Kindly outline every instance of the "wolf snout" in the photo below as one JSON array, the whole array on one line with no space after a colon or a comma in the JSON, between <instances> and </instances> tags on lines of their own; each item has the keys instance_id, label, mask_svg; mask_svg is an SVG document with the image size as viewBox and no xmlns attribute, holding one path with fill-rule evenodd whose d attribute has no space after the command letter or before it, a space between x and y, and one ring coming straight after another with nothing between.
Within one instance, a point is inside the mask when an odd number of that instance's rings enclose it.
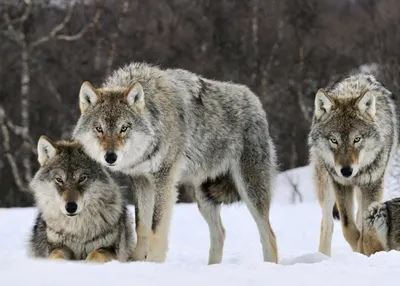
<instances>
[{"instance_id":1,"label":"wolf snout","mask_svg":"<svg viewBox=\"0 0 400 286\"><path fill-rule=\"evenodd\" d=\"M340 171L343 176L345 177L349 177L353 174L353 170L352 167L348 166L343 166L345 167L342 167Z\"/></svg>"},{"instance_id":2,"label":"wolf snout","mask_svg":"<svg viewBox=\"0 0 400 286\"><path fill-rule=\"evenodd\" d=\"M112 164L114 164L116 162L118 157L116 153L114 152L107 152L104 157L106 162L111 165Z\"/></svg>"},{"instance_id":3,"label":"wolf snout","mask_svg":"<svg viewBox=\"0 0 400 286\"><path fill-rule=\"evenodd\" d=\"M69 216L70 215L74 215L78 208L78 205L74 202L68 202L67 204L66 202L65 208Z\"/></svg>"}]
</instances>

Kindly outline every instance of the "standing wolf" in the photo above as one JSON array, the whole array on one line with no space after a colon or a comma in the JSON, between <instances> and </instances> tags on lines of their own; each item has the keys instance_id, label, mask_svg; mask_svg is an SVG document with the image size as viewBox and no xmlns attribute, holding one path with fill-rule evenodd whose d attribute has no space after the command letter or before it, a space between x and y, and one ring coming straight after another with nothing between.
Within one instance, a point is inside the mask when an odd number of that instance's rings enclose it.
<instances>
[{"instance_id":1,"label":"standing wolf","mask_svg":"<svg viewBox=\"0 0 400 286\"><path fill-rule=\"evenodd\" d=\"M246 203L258 226L265 261L277 262L277 249L275 236L270 224L269 215L273 184L276 171L274 146L270 136L266 115L258 98L246 86L209 80L181 69L162 69L142 63L133 63L115 71L100 88L96 89L88 81L82 84L79 95L81 115L72 136L81 142L91 157L112 169L131 175L136 193L136 228L138 240L134 259L161 262L165 260L168 247L168 234L172 209L176 199L176 183L191 184L195 187L199 210L208 224L210 232L210 243L209 264L221 263L225 232L220 216L220 204L236 202L241 199Z\"/></svg>"},{"instance_id":2,"label":"standing wolf","mask_svg":"<svg viewBox=\"0 0 400 286\"><path fill-rule=\"evenodd\" d=\"M394 103L392 97L392 93L383 87L372 75L360 74L353 74L337 82L327 89L321 89L316 93L314 116L309 136L310 160L315 172L315 185L322 211L322 218L319 251L327 255L331 255L331 242L333 230L333 222L332 209L336 200L344 236L354 251L369 255L382 249L374 231L369 231L362 222L363 213L372 202L381 200L384 184L385 175L397 144L397 123ZM355 189L358 202L357 227L354 219L353 201Z\"/></svg>"},{"instance_id":3,"label":"standing wolf","mask_svg":"<svg viewBox=\"0 0 400 286\"><path fill-rule=\"evenodd\" d=\"M37 206L39 212L31 234L29 247L31 256L54 259L83 260L94 262L107 262L114 259L124 262L131 259L134 250L133 223L118 187L101 165L86 155L79 143L71 141L64 141L52 142L43 135L38 141L38 160L41 166L31 182L30 186L34 193Z\"/></svg>"},{"instance_id":4,"label":"standing wolf","mask_svg":"<svg viewBox=\"0 0 400 286\"><path fill-rule=\"evenodd\" d=\"M400 251L400 198L395 198L382 203L375 202L370 205L365 213L365 219L368 227L375 230L380 241L385 251L395 250Z\"/></svg>"}]
</instances>

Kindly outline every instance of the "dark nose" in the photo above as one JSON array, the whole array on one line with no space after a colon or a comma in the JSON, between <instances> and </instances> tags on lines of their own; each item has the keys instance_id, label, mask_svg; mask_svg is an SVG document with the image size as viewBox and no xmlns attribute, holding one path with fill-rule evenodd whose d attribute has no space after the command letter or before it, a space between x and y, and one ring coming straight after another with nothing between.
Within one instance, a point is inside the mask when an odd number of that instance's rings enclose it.
<instances>
[{"instance_id":1,"label":"dark nose","mask_svg":"<svg viewBox=\"0 0 400 286\"><path fill-rule=\"evenodd\" d=\"M68 202L65 207L66 211L71 214L75 213L78 207L76 203L74 202Z\"/></svg>"},{"instance_id":2,"label":"dark nose","mask_svg":"<svg viewBox=\"0 0 400 286\"><path fill-rule=\"evenodd\" d=\"M347 166L343 167L341 170L341 174L345 177L349 177L351 176L353 171L351 167Z\"/></svg>"},{"instance_id":3,"label":"dark nose","mask_svg":"<svg viewBox=\"0 0 400 286\"><path fill-rule=\"evenodd\" d=\"M112 164L116 162L117 158L117 154L113 152L107 152L105 155L105 160L108 164Z\"/></svg>"}]
</instances>

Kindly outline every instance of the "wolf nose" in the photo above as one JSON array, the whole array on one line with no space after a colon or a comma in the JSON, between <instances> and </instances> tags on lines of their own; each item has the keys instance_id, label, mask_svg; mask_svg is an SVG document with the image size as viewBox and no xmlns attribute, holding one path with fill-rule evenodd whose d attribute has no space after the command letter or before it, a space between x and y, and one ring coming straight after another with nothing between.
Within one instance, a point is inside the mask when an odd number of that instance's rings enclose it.
<instances>
[{"instance_id":1,"label":"wolf nose","mask_svg":"<svg viewBox=\"0 0 400 286\"><path fill-rule=\"evenodd\" d=\"M117 154L114 152L107 152L105 155L105 161L110 164L112 164L116 162L117 158Z\"/></svg>"},{"instance_id":2,"label":"wolf nose","mask_svg":"<svg viewBox=\"0 0 400 286\"><path fill-rule=\"evenodd\" d=\"M345 177L350 177L352 175L353 169L351 167L347 166L345 168L344 166L341 170L341 174Z\"/></svg>"},{"instance_id":3,"label":"wolf nose","mask_svg":"<svg viewBox=\"0 0 400 286\"><path fill-rule=\"evenodd\" d=\"M74 202L68 202L65 207L66 211L70 214L71 214L75 213L78 207L76 203Z\"/></svg>"}]
</instances>

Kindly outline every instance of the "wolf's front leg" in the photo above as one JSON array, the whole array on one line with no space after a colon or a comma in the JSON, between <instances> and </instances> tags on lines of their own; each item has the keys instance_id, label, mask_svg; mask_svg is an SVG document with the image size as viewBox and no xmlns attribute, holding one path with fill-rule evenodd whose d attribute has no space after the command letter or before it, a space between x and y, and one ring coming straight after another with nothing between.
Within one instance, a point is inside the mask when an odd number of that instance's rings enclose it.
<instances>
[{"instance_id":1,"label":"wolf's front leg","mask_svg":"<svg viewBox=\"0 0 400 286\"><path fill-rule=\"evenodd\" d=\"M87 255L86 261L88 262L95 263L106 263L112 261L116 256L114 251L106 249L101 248L91 252Z\"/></svg>"},{"instance_id":2,"label":"wolf's front leg","mask_svg":"<svg viewBox=\"0 0 400 286\"><path fill-rule=\"evenodd\" d=\"M175 176L174 170L171 168L165 168L155 176L155 195L154 210L152 220L150 236L150 250L147 259L148 261L157 262L163 262L165 261L168 249L168 238L173 207L177 199Z\"/></svg>"},{"instance_id":3,"label":"wolf's front leg","mask_svg":"<svg viewBox=\"0 0 400 286\"><path fill-rule=\"evenodd\" d=\"M358 243L357 251L368 256L377 252L384 250L382 245L378 237L375 229L367 227L368 222L364 219L362 222L361 236L360 237ZM379 202L382 200L383 190L383 181L378 183L374 183L360 188L362 194L361 203L358 207L362 207L361 213L365 213L370 205L374 202Z\"/></svg>"},{"instance_id":4,"label":"wolf's front leg","mask_svg":"<svg viewBox=\"0 0 400 286\"><path fill-rule=\"evenodd\" d=\"M335 182L333 183L336 199L337 206L339 212L343 235L351 247L353 251L357 251L357 244L359 240L360 236L360 232L357 227L355 223L354 216L354 190L353 186L345 186Z\"/></svg>"},{"instance_id":5,"label":"wolf's front leg","mask_svg":"<svg viewBox=\"0 0 400 286\"><path fill-rule=\"evenodd\" d=\"M66 247L60 247L53 249L49 254L48 259L57 260L72 260L73 258L73 254L71 250Z\"/></svg>"},{"instance_id":6,"label":"wolf's front leg","mask_svg":"<svg viewBox=\"0 0 400 286\"><path fill-rule=\"evenodd\" d=\"M150 238L152 225L152 221L154 209L155 197L155 192L153 179L145 176L135 176L132 178L133 184L133 188L135 191L135 216L137 240L136 246L133 255L132 260L137 261L143 261L147 259L148 254L150 247Z\"/></svg>"}]
</instances>

